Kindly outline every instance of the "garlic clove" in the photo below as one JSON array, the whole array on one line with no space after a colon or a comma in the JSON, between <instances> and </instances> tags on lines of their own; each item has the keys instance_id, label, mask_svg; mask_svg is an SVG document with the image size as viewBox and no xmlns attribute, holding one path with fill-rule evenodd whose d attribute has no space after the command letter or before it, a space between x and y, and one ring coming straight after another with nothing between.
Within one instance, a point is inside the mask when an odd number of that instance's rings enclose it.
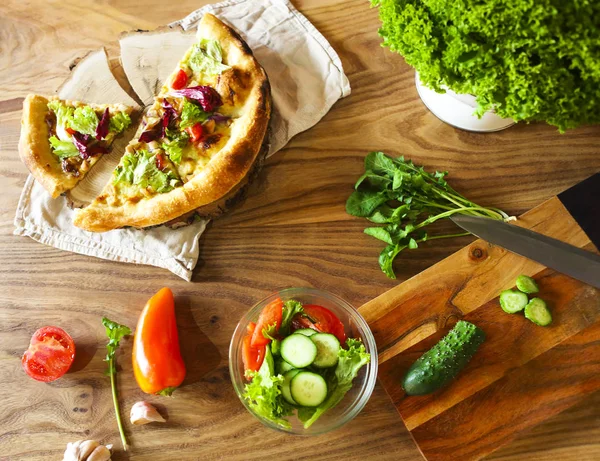
<instances>
[{"instance_id":1,"label":"garlic clove","mask_svg":"<svg viewBox=\"0 0 600 461\"><path fill-rule=\"evenodd\" d=\"M100 445L98 441L92 440L85 440L80 443L78 450L78 461L83 461L87 460L91 453Z\"/></svg>"},{"instance_id":2,"label":"garlic clove","mask_svg":"<svg viewBox=\"0 0 600 461\"><path fill-rule=\"evenodd\" d=\"M131 409L130 416L130 420L132 424L137 425L142 425L147 424L153 422L167 422L158 412L155 407L145 401L141 401L134 404Z\"/></svg>"},{"instance_id":3,"label":"garlic clove","mask_svg":"<svg viewBox=\"0 0 600 461\"><path fill-rule=\"evenodd\" d=\"M101 445L97 447L96 447L94 451L85 459L88 461L110 461L111 459L111 453L109 449L105 446Z\"/></svg>"}]
</instances>

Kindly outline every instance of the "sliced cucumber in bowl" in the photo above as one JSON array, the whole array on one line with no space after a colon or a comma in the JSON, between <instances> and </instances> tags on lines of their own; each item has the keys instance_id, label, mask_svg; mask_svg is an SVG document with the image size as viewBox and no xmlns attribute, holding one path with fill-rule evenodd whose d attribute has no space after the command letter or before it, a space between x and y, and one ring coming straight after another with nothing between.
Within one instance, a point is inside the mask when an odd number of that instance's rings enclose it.
<instances>
[{"instance_id":1,"label":"sliced cucumber in bowl","mask_svg":"<svg viewBox=\"0 0 600 461\"><path fill-rule=\"evenodd\" d=\"M301 334L293 334L282 340L280 352L283 359L295 368L303 368L312 364L317 355L317 347L313 341L308 337Z\"/></svg>"},{"instance_id":2,"label":"sliced cucumber in bowl","mask_svg":"<svg viewBox=\"0 0 600 461\"><path fill-rule=\"evenodd\" d=\"M314 366L318 368L327 368L335 366L338 361L338 355L340 347L340 342L335 335L327 333L318 333L310 336L310 340L317 346L317 354L312 364Z\"/></svg>"},{"instance_id":3,"label":"sliced cucumber in bowl","mask_svg":"<svg viewBox=\"0 0 600 461\"><path fill-rule=\"evenodd\" d=\"M327 384L324 378L319 374L307 371L300 371L294 375L290 382L290 390L291 398L299 405L307 407L315 407L321 404L326 399L328 390Z\"/></svg>"}]
</instances>

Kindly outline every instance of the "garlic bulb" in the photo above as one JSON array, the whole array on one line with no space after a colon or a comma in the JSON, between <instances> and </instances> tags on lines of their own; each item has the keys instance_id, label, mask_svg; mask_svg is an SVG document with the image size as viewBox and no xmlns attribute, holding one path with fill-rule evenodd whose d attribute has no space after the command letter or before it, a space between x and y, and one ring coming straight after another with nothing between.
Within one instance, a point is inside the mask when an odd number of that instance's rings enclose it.
<instances>
[{"instance_id":1,"label":"garlic bulb","mask_svg":"<svg viewBox=\"0 0 600 461\"><path fill-rule=\"evenodd\" d=\"M81 440L68 444L64 454L63 461L111 461L111 451L112 445L105 446L94 440Z\"/></svg>"},{"instance_id":2,"label":"garlic bulb","mask_svg":"<svg viewBox=\"0 0 600 461\"><path fill-rule=\"evenodd\" d=\"M130 420L132 424L137 425L142 425L147 424L153 422L167 422L158 412L155 407L145 401L141 401L134 404L131 409L130 416Z\"/></svg>"}]
</instances>

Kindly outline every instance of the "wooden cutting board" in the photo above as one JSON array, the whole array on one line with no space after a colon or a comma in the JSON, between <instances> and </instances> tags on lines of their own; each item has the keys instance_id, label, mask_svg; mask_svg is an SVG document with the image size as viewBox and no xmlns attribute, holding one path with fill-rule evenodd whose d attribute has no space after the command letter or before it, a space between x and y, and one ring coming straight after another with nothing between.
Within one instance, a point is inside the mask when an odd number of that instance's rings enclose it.
<instances>
[{"instance_id":1,"label":"wooden cutting board","mask_svg":"<svg viewBox=\"0 0 600 461\"><path fill-rule=\"evenodd\" d=\"M600 388L600 290L546 268L539 264L481 240L477 240L449 257L362 306L359 310L372 328L379 350L379 378L426 460L478 460L513 439L517 434L566 409ZM402 378L411 364L445 335L458 319L468 320L484 330L487 338L473 359L452 384L431 395L407 397L401 386ZM589 218L581 227L557 196L519 217L517 224L585 249L597 251L583 227L589 232ZM534 325L521 314L505 314L499 306L497 296L502 290L513 287L519 273L535 277L540 286L540 296L548 302L554 321L550 327L545 328ZM569 207L575 217L578 212Z\"/></svg>"}]
</instances>

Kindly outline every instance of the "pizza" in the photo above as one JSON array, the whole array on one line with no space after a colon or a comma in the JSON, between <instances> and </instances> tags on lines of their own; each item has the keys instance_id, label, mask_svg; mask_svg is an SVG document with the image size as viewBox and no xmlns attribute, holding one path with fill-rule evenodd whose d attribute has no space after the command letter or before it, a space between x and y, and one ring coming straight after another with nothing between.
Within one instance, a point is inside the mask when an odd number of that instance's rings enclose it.
<instances>
[{"instance_id":1,"label":"pizza","mask_svg":"<svg viewBox=\"0 0 600 461\"><path fill-rule=\"evenodd\" d=\"M141 228L163 224L195 211L202 213L231 198L247 183L255 166L265 151L266 137L271 112L270 87L266 73L256 60L248 46L235 31L211 14L205 14L198 27L197 40L186 53L162 87L144 116L138 131L102 192L89 206L76 211L74 225L86 230L100 232L128 226Z\"/></svg>"},{"instance_id":2,"label":"pizza","mask_svg":"<svg viewBox=\"0 0 600 461\"><path fill-rule=\"evenodd\" d=\"M90 169L105 153L109 152L113 140L131 124L131 108L121 104L107 105L87 104L75 101L61 100L55 97L48 98L37 95L29 95L24 99L21 134L19 144L19 155L37 181L55 198L76 186Z\"/></svg>"}]
</instances>

